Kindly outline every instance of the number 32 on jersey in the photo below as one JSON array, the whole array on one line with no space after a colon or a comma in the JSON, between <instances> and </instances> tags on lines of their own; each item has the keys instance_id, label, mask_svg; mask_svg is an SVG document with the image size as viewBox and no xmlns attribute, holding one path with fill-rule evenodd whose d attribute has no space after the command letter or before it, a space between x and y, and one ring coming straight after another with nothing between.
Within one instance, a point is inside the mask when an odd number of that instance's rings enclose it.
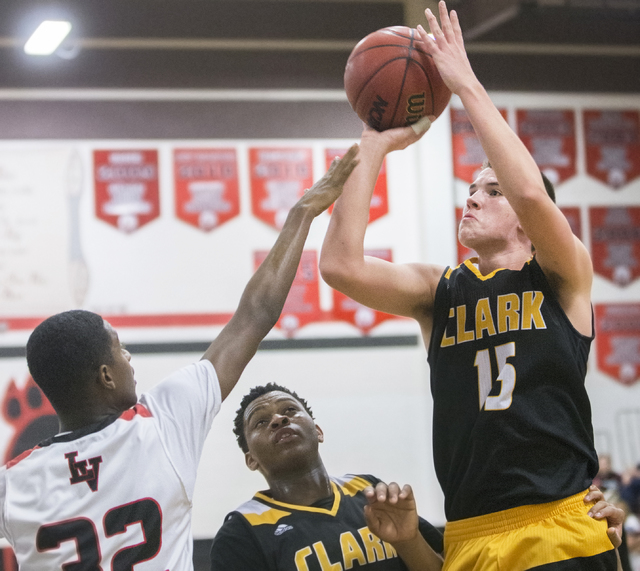
<instances>
[{"instance_id":1,"label":"number 32 on jersey","mask_svg":"<svg viewBox=\"0 0 640 571\"><path fill-rule=\"evenodd\" d=\"M144 498L131 503L110 509L103 518L105 536L109 538L127 531L127 527L134 524L140 524L144 542L120 549L112 558L111 571L132 571L135 564L153 559L159 552L161 547L162 514L159 505L152 498ZM101 551L95 523L87 518L74 518L65 521L43 525L39 528L36 538L36 548L41 552L59 549L63 542L76 541L77 560L62 566L67 571L104 571L101 565Z\"/></svg>"}]
</instances>

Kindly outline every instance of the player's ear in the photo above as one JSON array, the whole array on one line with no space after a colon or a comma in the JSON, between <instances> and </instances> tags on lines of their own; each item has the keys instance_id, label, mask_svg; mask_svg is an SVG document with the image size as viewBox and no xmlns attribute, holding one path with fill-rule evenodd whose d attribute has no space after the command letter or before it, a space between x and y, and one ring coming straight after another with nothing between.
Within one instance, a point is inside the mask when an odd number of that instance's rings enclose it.
<instances>
[{"instance_id":1,"label":"player's ear","mask_svg":"<svg viewBox=\"0 0 640 571\"><path fill-rule=\"evenodd\" d=\"M98 383L104 388L111 390L115 389L115 383L113 377L112 372L109 366L105 364L102 364L99 369L98 373L97 378Z\"/></svg>"},{"instance_id":2,"label":"player's ear","mask_svg":"<svg viewBox=\"0 0 640 571\"><path fill-rule=\"evenodd\" d=\"M317 424L315 425L318 438L318 442L322 443L323 441L324 443L324 435L322 430Z\"/></svg>"},{"instance_id":3,"label":"player's ear","mask_svg":"<svg viewBox=\"0 0 640 571\"><path fill-rule=\"evenodd\" d=\"M258 461L254 458L250 452L246 452L245 455L245 462L247 466L251 471L255 471L259 469L259 465Z\"/></svg>"}]
</instances>

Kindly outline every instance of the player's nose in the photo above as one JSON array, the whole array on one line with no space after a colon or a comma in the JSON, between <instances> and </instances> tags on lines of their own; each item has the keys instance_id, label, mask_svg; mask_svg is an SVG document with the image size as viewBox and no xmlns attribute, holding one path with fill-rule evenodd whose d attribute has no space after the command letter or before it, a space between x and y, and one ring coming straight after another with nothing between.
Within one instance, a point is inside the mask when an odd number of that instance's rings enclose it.
<instances>
[{"instance_id":1,"label":"player's nose","mask_svg":"<svg viewBox=\"0 0 640 571\"><path fill-rule=\"evenodd\" d=\"M271 425L273 428L277 428L281 426L287 425L289 422L289 420L287 416L279 414L275 414L272 418Z\"/></svg>"},{"instance_id":2,"label":"player's nose","mask_svg":"<svg viewBox=\"0 0 640 571\"><path fill-rule=\"evenodd\" d=\"M477 193L473 193L475 194L469 196L466 200L466 204L469 209L471 209L478 208L480 204L477 198Z\"/></svg>"}]
</instances>

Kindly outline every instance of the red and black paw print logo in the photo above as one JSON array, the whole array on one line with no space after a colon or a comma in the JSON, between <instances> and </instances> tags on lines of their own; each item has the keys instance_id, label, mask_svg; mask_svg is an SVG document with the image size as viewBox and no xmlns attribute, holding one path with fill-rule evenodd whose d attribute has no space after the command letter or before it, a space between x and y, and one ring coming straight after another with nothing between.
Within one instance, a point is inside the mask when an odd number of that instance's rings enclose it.
<instances>
[{"instance_id":1,"label":"red and black paw print logo","mask_svg":"<svg viewBox=\"0 0 640 571\"><path fill-rule=\"evenodd\" d=\"M59 430L58 419L53 408L48 400L30 376L29 376L24 387L20 389L16 385L13 378L9 384L2 403L2 413L5 420L14 427L14 434L5 451L4 463L8 462L23 452L32 448L42 441L56 434Z\"/></svg>"}]
</instances>

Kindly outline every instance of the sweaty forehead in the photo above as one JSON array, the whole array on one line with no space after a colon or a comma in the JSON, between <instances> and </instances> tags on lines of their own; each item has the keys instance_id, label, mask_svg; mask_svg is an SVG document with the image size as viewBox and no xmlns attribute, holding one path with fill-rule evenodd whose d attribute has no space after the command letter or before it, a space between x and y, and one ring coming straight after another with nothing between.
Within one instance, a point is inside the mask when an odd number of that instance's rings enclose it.
<instances>
[{"instance_id":1,"label":"sweaty forehead","mask_svg":"<svg viewBox=\"0 0 640 571\"><path fill-rule=\"evenodd\" d=\"M244 420L247 421L251 415L260 410L269 406L283 402L287 402L294 403L300 406L299 401L287 393L275 390L260 396L250 403L247 407L244 414Z\"/></svg>"},{"instance_id":2,"label":"sweaty forehead","mask_svg":"<svg viewBox=\"0 0 640 571\"><path fill-rule=\"evenodd\" d=\"M494 170L489 167L482 170L478 175L474 181L471 186L478 186L482 184L486 184L488 182L497 182L497 179Z\"/></svg>"}]
</instances>

